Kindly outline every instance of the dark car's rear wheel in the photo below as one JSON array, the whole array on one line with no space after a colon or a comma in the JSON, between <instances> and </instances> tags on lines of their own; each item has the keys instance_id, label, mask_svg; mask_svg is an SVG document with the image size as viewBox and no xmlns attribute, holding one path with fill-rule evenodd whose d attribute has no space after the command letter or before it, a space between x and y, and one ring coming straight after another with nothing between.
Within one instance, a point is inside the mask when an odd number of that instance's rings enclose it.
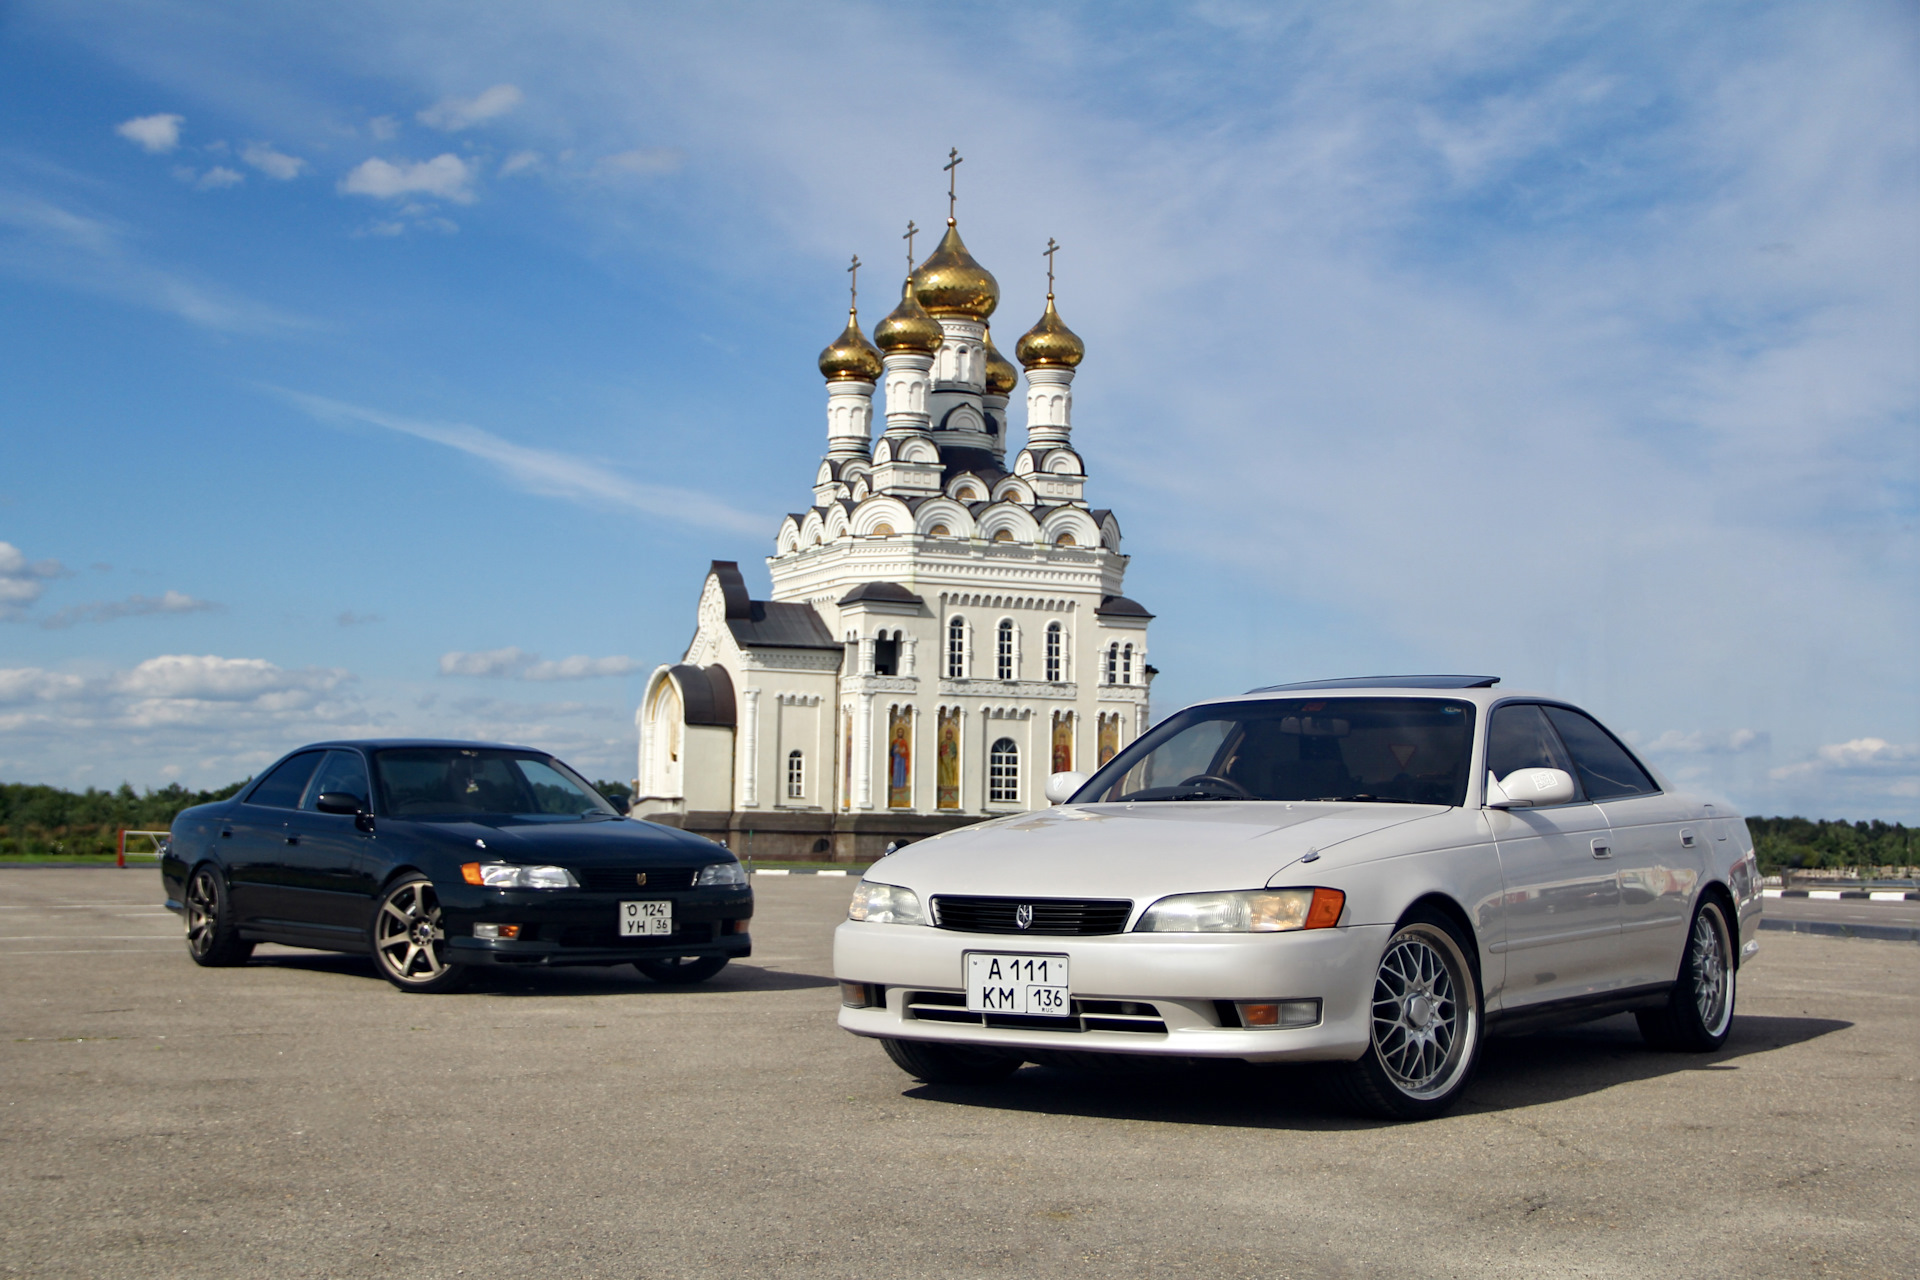
<instances>
[{"instance_id":1,"label":"dark car's rear wheel","mask_svg":"<svg viewBox=\"0 0 1920 1280\"><path fill-rule=\"evenodd\" d=\"M192 874L185 892L186 937L191 957L197 964L208 967L226 967L245 964L254 949L254 944L240 939L224 880L217 868L203 865Z\"/></svg>"},{"instance_id":2,"label":"dark car's rear wheel","mask_svg":"<svg viewBox=\"0 0 1920 1280\"><path fill-rule=\"evenodd\" d=\"M1696 909L1678 979L1664 1007L1638 1011L1636 1017L1644 1039L1653 1047L1688 1052L1709 1052L1722 1046L1729 1035L1736 994L1736 970L1731 962L1733 950L1725 913L1718 901L1707 899Z\"/></svg>"},{"instance_id":3,"label":"dark car's rear wheel","mask_svg":"<svg viewBox=\"0 0 1920 1280\"><path fill-rule=\"evenodd\" d=\"M637 960L632 963L641 974L657 982L672 984L687 984L703 982L717 975L729 962L729 956L673 956Z\"/></svg>"},{"instance_id":4,"label":"dark car's rear wheel","mask_svg":"<svg viewBox=\"0 0 1920 1280\"><path fill-rule=\"evenodd\" d=\"M1368 1114L1406 1120L1428 1119L1444 1113L1459 1098L1477 1061L1482 1027L1478 984L1468 957L1469 944L1455 923L1439 912L1420 910L1410 914L1390 939L1377 968L1371 1007L1371 1036L1368 1050L1359 1060L1341 1068L1333 1077L1337 1092L1351 1108Z\"/></svg>"},{"instance_id":5,"label":"dark car's rear wheel","mask_svg":"<svg viewBox=\"0 0 1920 1280\"><path fill-rule=\"evenodd\" d=\"M1002 1049L917 1041L882 1039L881 1044L889 1058L907 1073L929 1084L987 1084L1002 1080L1020 1067L1023 1061L1020 1055Z\"/></svg>"},{"instance_id":6,"label":"dark car's rear wheel","mask_svg":"<svg viewBox=\"0 0 1920 1280\"><path fill-rule=\"evenodd\" d=\"M464 984L470 976L466 966L449 963L442 912L430 880L417 876L397 881L382 894L372 925L371 950L382 975L402 990L423 993L448 992Z\"/></svg>"}]
</instances>

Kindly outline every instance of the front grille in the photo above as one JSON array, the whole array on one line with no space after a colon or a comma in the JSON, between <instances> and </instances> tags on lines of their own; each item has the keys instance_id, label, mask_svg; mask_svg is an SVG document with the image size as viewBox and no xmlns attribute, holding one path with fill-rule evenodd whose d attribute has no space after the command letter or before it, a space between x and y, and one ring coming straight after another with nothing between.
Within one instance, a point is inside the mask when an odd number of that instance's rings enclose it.
<instances>
[{"instance_id":1,"label":"front grille","mask_svg":"<svg viewBox=\"0 0 1920 1280\"><path fill-rule=\"evenodd\" d=\"M604 924L585 924L564 926L556 930L551 925L540 929L538 935L541 939L556 941L563 946L573 948L657 947L711 943L715 938L715 925L711 922L682 922L673 934L662 936L622 937L619 932L617 922L610 921Z\"/></svg>"},{"instance_id":2,"label":"front grille","mask_svg":"<svg viewBox=\"0 0 1920 1280\"><path fill-rule=\"evenodd\" d=\"M1049 1030L1070 1032L1109 1031L1166 1035L1166 1025L1153 1004L1139 1001L1072 999L1072 1016L1048 1017L982 1013L968 1010L963 992L906 991L903 1005L907 1017L922 1020L979 1025L999 1029Z\"/></svg>"},{"instance_id":3,"label":"front grille","mask_svg":"<svg viewBox=\"0 0 1920 1280\"><path fill-rule=\"evenodd\" d=\"M1035 899L938 895L931 898L935 926L963 932L1065 936L1087 936L1122 933L1132 910L1130 900ZM1031 908L1031 924L1024 929L1018 924L1018 917L1021 907Z\"/></svg>"},{"instance_id":4,"label":"front grille","mask_svg":"<svg viewBox=\"0 0 1920 1280\"><path fill-rule=\"evenodd\" d=\"M642 866L606 867L576 868L575 873L584 889L605 892L683 890L692 887L698 868L665 868ZM647 877L645 885L639 884L637 878L641 873Z\"/></svg>"}]
</instances>

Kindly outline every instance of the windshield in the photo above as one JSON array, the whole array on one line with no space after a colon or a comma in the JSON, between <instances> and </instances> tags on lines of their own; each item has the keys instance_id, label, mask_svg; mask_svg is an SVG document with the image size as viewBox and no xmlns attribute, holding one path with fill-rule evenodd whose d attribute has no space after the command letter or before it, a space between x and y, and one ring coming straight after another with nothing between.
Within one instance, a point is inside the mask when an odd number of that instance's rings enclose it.
<instances>
[{"instance_id":1,"label":"windshield","mask_svg":"<svg viewBox=\"0 0 1920 1280\"><path fill-rule=\"evenodd\" d=\"M531 753L487 748L420 747L382 750L373 753L374 773L385 813L394 817L461 820L477 815L504 816L533 821L578 820L620 816L594 789L556 759Z\"/></svg>"},{"instance_id":2,"label":"windshield","mask_svg":"<svg viewBox=\"0 0 1920 1280\"><path fill-rule=\"evenodd\" d=\"M1264 700L1196 707L1170 717L1108 763L1073 798L1075 802L1222 800L1300 801L1341 800L1460 805L1465 801L1475 712L1472 704L1442 699L1369 697Z\"/></svg>"}]
</instances>

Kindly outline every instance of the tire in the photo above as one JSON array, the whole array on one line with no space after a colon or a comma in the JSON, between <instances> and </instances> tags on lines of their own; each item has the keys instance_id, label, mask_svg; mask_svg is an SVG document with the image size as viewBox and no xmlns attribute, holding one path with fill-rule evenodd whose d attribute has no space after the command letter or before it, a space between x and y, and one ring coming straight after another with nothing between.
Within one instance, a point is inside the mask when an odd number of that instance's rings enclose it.
<instances>
[{"instance_id":1,"label":"tire","mask_svg":"<svg viewBox=\"0 0 1920 1280\"><path fill-rule=\"evenodd\" d=\"M206 967L231 967L245 964L254 950L254 944L239 938L224 877L216 866L204 865L193 871L185 891L186 935L190 956L196 964Z\"/></svg>"},{"instance_id":2,"label":"tire","mask_svg":"<svg viewBox=\"0 0 1920 1280\"><path fill-rule=\"evenodd\" d=\"M1459 1098L1477 1065L1483 1030L1479 976L1470 960L1472 944L1453 921L1437 911L1417 909L1407 915L1388 942L1377 968L1370 1013L1371 1034L1367 1051L1359 1060L1334 1068L1330 1079L1336 1099L1360 1114L1403 1120L1426 1120L1444 1114Z\"/></svg>"},{"instance_id":3,"label":"tire","mask_svg":"<svg viewBox=\"0 0 1920 1280\"><path fill-rule=\"evenodd\" d=\"M448 962L443 916L430 879L415 874L394 881L380 897L370 929L370 951L383 977L405 992L432 993L452 991L466 984L470 976L467 966Z\"/></svg>"},{"instance_id":4,"label":"tire","mask_svg":"<svg viewBox=\"0 0 1920 1280\"><path fill-rule=\"evenodd\" d=\"M889 1058L905 1072L928 1084L945 1085L992 1084L1003 1080L1022 1065L1022 1058L1017 1054L1001 1049L916 1041L882 1039L881 1044Z\"/></svg>"},{"instance_id":5,"label":"tire","mask_svg":"<svg viewBox=\"0 0 1920 1280\"><path fill-rule=\"evenodd\" d=\"M690 984L704 982L716 975L729 964L730 956L674 956L633 961L633 967L645 976L656 982L668 984Z\"/></svg>"},{"instance_id":6,"label":"tire","mask_svg":"<svg viewBox=\"0 0 1920 1280\"><path fill-rule=\"evenodd\" d=\"M1636 1016L1643 1038L1651 1047L1673 1051L1703 1053L1719 1049L1729 1036L1736 997L1736 969L1732 963L1733 950L1726 915L1720 901L1707 897L1696 908L1680 968L1667 1003L1662 1007L1637 1011Z\"/></svg>"}]
</instances>

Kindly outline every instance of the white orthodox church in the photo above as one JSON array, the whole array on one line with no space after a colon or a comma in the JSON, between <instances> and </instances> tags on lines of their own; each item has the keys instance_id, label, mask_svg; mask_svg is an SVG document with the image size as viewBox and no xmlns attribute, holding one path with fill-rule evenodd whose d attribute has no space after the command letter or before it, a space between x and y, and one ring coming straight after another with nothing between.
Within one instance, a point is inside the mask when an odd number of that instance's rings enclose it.
<instances>
[{"instance_id":1,"label":"white orthodox church","mask_svg":"<svg viewBox=\"0 0 1920 1280\"><path fill-rule=\"evenodd\" d=\"M993 345L988 322L1000 299L996 279L970 256L951 216L941 243L907 278L899 305L865 338L854 305L845 330L819 357L827 392L827 450L813 481L811 506L782 520L770 559L771 598L755 601L736 563L714 561L699 599L697 631L682 659L651 674L640 709L635 814L720 838L742 857L871 859L888 845L996 815L1046 806L1043 785L1054 771L1090 772L1145 729L1148 715L1147 611L1121 593L1126 566L1117 519L1085 499L1086 469L1072 436L1072 381L1086 349L1055 311L1051 265L1044 313L1014 348L1026 375L1026 441L1009 462L1008 406L1020 374ZM884 427L875 439L873 393L884 386Z\"/></svg>"}]
</instances>

